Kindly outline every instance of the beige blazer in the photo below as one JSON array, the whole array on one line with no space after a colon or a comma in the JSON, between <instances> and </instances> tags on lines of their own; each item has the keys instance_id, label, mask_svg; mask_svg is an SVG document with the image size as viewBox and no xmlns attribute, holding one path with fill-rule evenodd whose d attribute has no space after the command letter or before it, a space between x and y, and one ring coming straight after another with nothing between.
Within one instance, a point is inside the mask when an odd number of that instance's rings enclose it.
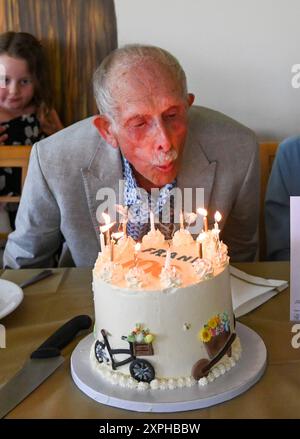
<instances>
[{"instance_id":1,"label":"beige blazer","mask_svg":"<svg viewBox=\"0 0 300 439\"><path fill-rule=\"evenodd\" d=\"M16 268L25 267L53 267L64 240L76 266L93 266L99 250L99 226L96 213L102 202L96 196L99 189L108 187L113 188L122 203L122 193L119 194L119 182L122 178L122 165L119 151L106 144L92 124L92 117L73 125L35 144L32 150L29 168L16 221L16 230L10 234L4 255L4 263L6 267ZM217 210L222 211L223 219L220 225L222 229L221 237L228 246L232 261L252 260L256 254L259 195L259 174L257 141L253 132L223 114L206 108L193 106L189 111L189 129L183 156L182 166L177 178L178 188L204 188L205 205L210 212L209 223L214 223L213 214ZM193 210L197 207L193 199Z\"/></svg>"}]
</instances>

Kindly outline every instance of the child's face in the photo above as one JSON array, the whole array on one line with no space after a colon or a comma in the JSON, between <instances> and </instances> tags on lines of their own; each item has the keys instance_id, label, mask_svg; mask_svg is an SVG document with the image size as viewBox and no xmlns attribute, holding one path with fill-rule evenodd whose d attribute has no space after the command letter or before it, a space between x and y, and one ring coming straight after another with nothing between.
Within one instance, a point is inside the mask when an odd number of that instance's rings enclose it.
<instances>
[{"instance_id":1,"label":"child's face","mask_svg":"<svg viewBox=\"0 0 300 439\"><path fill-rule=\"evenodd\" d=\"M34 94L34 85L32 76L29 72L27 62L26 60L9 56L3 53L0 57L1 74L5 72L5 79L1 77L0 86L0 109L1 109L13 115L22 112L30 103Z\"/></svg>"}]
</instances>

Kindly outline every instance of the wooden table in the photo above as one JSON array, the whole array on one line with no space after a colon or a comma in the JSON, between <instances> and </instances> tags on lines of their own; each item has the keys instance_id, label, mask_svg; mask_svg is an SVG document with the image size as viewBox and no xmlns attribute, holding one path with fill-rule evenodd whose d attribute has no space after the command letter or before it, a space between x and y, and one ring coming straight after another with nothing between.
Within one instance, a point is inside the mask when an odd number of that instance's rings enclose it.
<instances>
[{"instance_id":1,"label":"wooden table","mask_svg":"<svg viewBox=\"0 0 300 439\"><path fill-rule=\"evenodd\" d=\"M64 349L63 354L66 360L62 366L7 416L9 418L86 418L111 419L115 418L126 419L135 418L139 419L218 418L300 418L300 349L293 349L291 345L292 334L291 329L293 325L289 321L289 291L285 290L259 308L253 311L239 320L257 332L265 342L268 352L268 364L266 372L260 381L247 392L232 400L206 409L170 414L151 414L131 412L99 404L88 397L78 389L71 378L69 361L71 353L80 339L80 336ZM0 349L0 384L14 375L35 348L41 344L48 336L67 320L79 314L88 314L93 317L93 301L91 287L91 270L78 268L55 269L57 274L25 289L23 302L16 310L1 321L7 330L6 349ZM289 264L284 262L274 263L252 263L234 264L239 268L249 273L265 277L289 280ZM38 268L28 270L5 270L1 277L18 283L39 272Z\"/></svg>"}]
</instances>

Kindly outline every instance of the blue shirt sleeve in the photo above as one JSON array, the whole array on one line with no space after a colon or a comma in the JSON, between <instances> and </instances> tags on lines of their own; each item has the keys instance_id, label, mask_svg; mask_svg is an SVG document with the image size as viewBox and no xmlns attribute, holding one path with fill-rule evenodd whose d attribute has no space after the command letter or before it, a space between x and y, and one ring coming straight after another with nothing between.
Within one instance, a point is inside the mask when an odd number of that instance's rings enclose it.
<instances>
[{"instance_id":1,"label":"blue shirt sleeve","mask_svg":"<svg viewBox=\"0 0 300 439\"><path fill-rule=\"evenodd\" d=\"M293 137L286 140L279 146L273 166L268 185L265 202L265 215L267 242L267 251L268 259L273 260L290 260L290 196L300 196L300 137Z\"/></svg>"}]
</instances>

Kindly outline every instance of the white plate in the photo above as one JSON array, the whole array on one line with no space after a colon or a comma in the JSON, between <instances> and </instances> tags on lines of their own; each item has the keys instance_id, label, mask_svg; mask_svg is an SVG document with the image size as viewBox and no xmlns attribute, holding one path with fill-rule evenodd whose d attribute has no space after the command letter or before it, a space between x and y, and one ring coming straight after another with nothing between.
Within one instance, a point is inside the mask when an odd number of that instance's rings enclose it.
<instances>
[{"instance_id":1,"label":"white plate","mask_svg":"<svg viewBox=\"0 0 300 439\"><path fill-rule=\"evenodd\" d=\"M23 300L23 292L21 288L16 284L8 280L0 279L0 319L6 316L16 309Z\"/></svg>"}]
</instances>

